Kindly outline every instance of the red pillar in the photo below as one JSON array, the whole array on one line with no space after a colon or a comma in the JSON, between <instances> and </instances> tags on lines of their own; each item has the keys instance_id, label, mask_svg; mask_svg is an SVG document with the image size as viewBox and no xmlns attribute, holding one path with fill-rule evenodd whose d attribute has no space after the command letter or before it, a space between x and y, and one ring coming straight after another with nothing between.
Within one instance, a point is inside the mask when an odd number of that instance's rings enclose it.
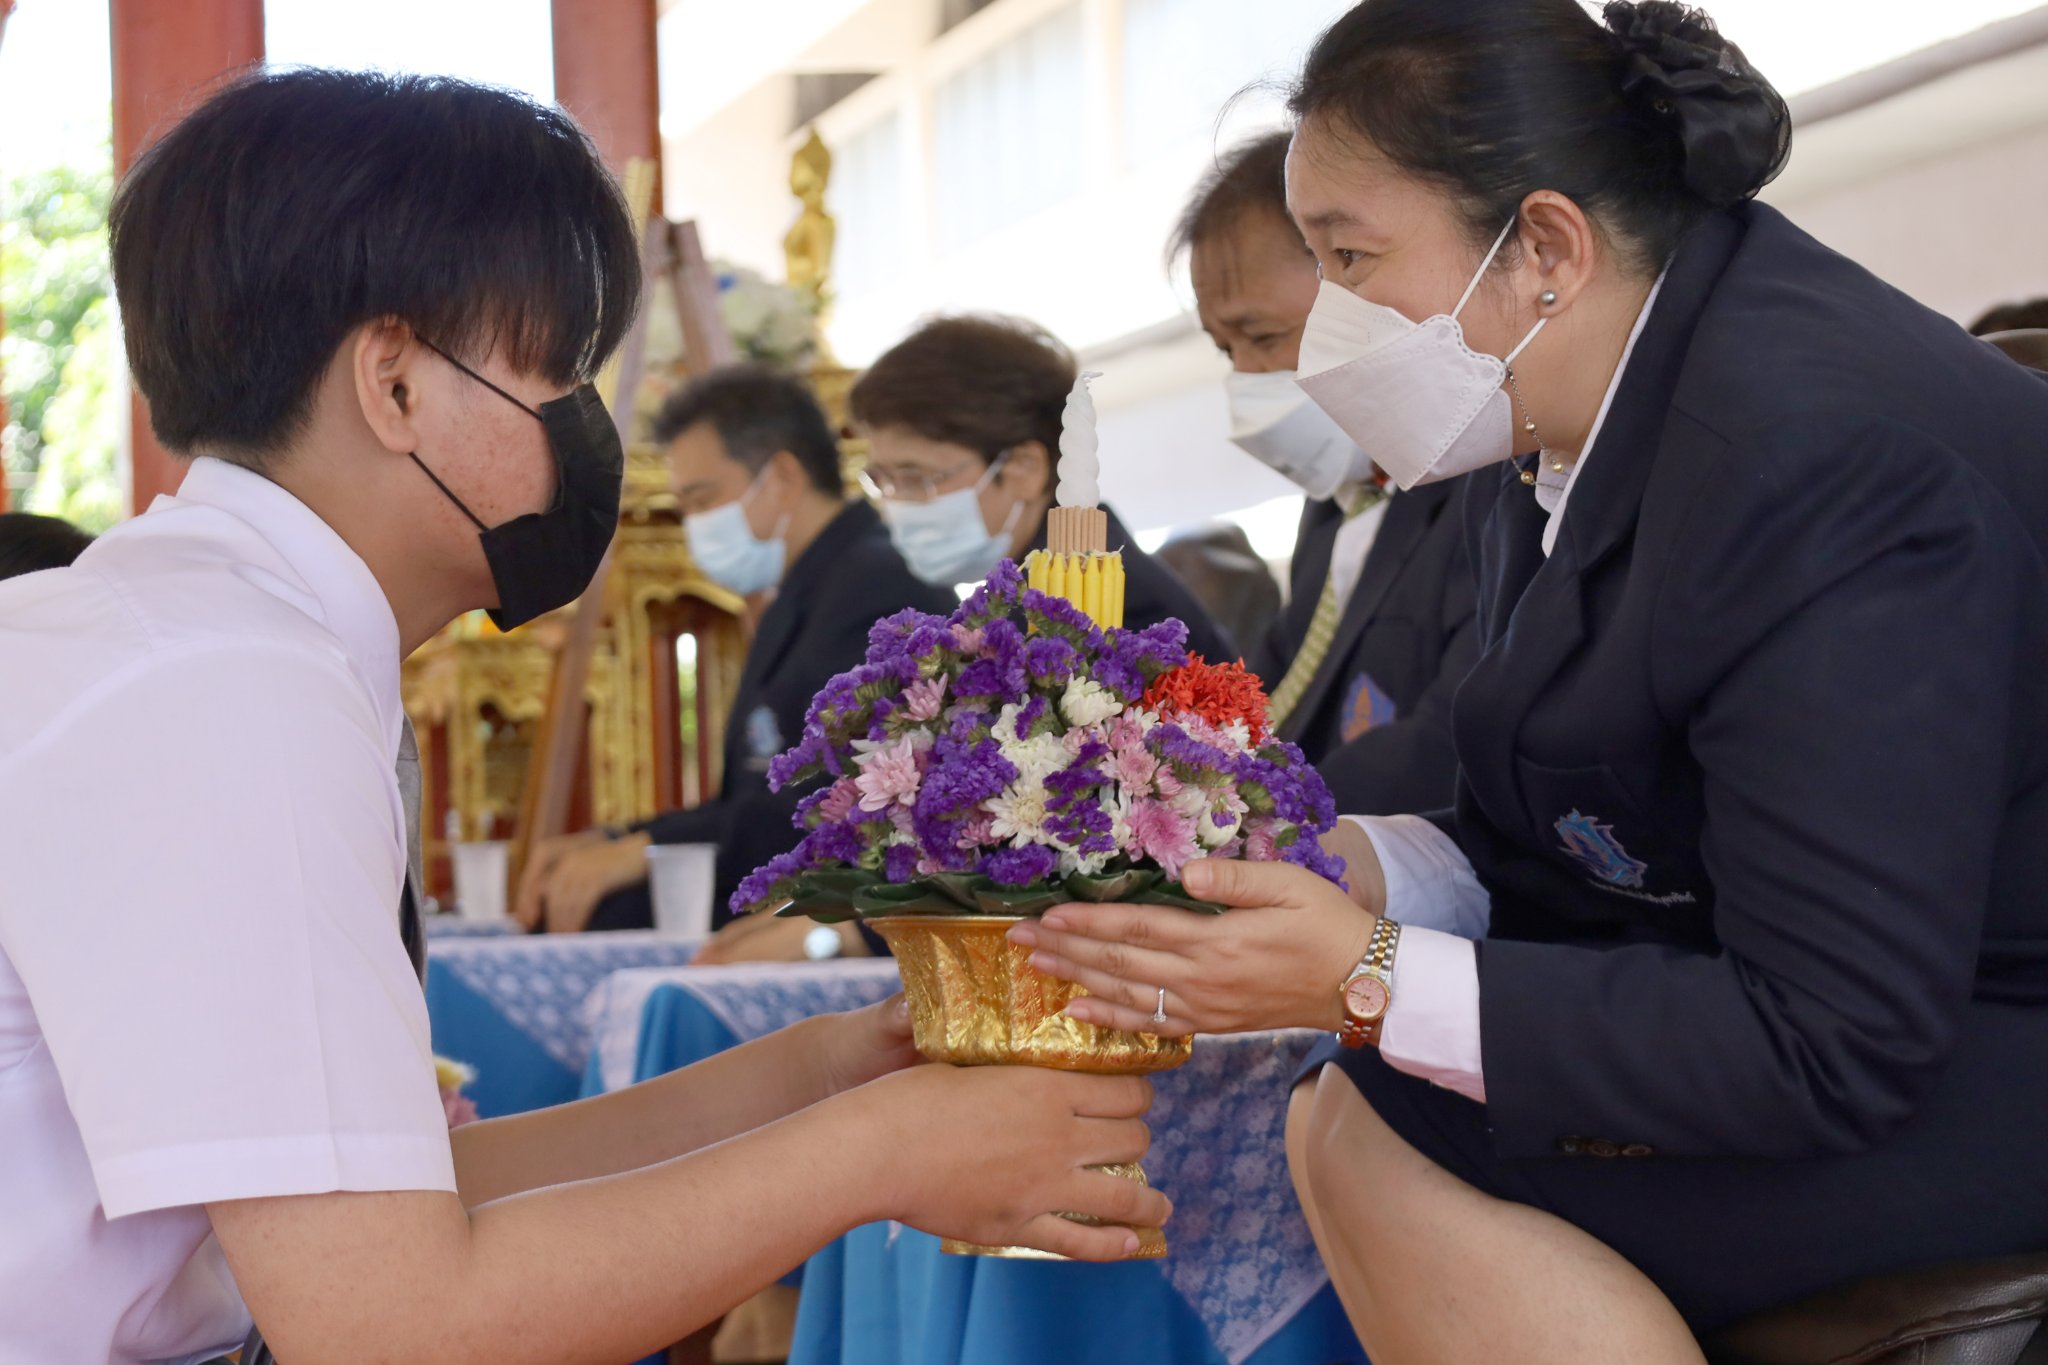
<instances>
[{"instance_id":1,"label":"red pillar","mask_svg":"<svg viewBox=\"0 0 2048 1365\"><path fill-rule=\"evenodd\" d=\"M113 132L116 175L124 174L138 154L223 75L264 58L263 0L182 0L172 5L159 0L109 0L111 20ZM160 493L175 492L184 470L156 441L149 427L145 405L139 393L131 401L131 508L139 514Z\"/></svg>"},{"instance_id":2,"label":"red pillar","mask_svg":"<svg viewBox=\"0 0 2048 1365\"><path fill-rule=\"evenodd\" d=\"M614 174L622 176L628 159L640 156L657 166L656 209L660 206L657 56L655 41L657 0L552 0L553 59L556 101L583 125Z\"/></svg>"}]
</instances>

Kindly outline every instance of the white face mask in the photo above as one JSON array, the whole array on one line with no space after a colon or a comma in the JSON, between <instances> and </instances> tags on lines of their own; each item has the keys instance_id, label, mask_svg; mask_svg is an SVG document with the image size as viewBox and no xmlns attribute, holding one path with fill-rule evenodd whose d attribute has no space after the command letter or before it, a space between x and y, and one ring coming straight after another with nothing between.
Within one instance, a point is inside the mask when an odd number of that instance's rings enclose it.
<instances>
[{"instance_id":1,"label":"white face mask","mask_svg":"<svg viewBox=\"0 0 2048 1365\"><path fill-rule=\"evenodd\" d=\"M943 587L982 580L1008 552L1015 525L1023 509L1023 502L1014 502L1000 532L989 532L979 502L979 493L994 479L1008 452L994 461L975 485L922 502L883 499L880 509L893 543L914 575L927 584Z\"/></svg>"},{"instance_id":2,"label":"white face mask","mask_svg":"<svg viewBox=\"0 0 2048 1365\"><path fill-rule=\"evenodd\" d=\"M1505 359L1471 351L1456 319L1515 223L1512 219L1499 235L1452 311L1416 323L1392 308L1370 302L1337 285L1323 281L1301 342L1300 385L1354 442L1371 447L1374 461L1403 489L1457 476L1512 456L1512 406L1503 385L1508 367L1548 321L1541 318Z\"/></svg>"},{"instance_id":3,"label":"white face mask","mask_svg":"<svg viewBox=\"0 0 2048 1365\"><path fill-rule=\"evenodd\" d=\"M786 552L783 536L789 520L786 516L774 535L766 539L757 538L745 517L745 504L759 485L759 476L739 499L685 518L684 529L692 557L701 571L715 583L743 597L776 585L784 572Z\"/></svg>"},{"instance_id":4,"label":"white face mask","mask_svg":"<svg viewBox=\"0 0 2048 1365\"><path fill-rule=\"evenodd\" d=\"M1328 499L1346 483L1362 482L1372 475L1372 461L1300 387L1293 370L1246 374L1234 370L1226 375L1225 386L1231 425L1230 440L1248 454L1300 486L1313 499Z\"/></svg>"}]
</instances>

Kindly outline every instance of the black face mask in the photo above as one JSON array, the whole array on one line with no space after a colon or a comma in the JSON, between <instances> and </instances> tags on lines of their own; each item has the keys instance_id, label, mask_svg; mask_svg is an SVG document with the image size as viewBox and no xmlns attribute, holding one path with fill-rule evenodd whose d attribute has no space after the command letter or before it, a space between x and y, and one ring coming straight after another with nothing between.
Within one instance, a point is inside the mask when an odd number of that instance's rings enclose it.
<instances>
[{"instance_id":1,"label":"black face mask","mask_svg":"<svg viewBox=\"0 0 2048 1365\"><path fill-rule=\"evenodd\" d=\"M591 582L617 529L625 458L617 429L593 386L585 383L566 396L533 409L430 343L424 343L461 371L542 422L556 466L557 492L553 505L544 512L523 515L497 527L487 527L413 452L411 457L446 496L476 525L500 602L488 615L499 629L508 631L576 599Z\"/></svg>"}]
</instances>

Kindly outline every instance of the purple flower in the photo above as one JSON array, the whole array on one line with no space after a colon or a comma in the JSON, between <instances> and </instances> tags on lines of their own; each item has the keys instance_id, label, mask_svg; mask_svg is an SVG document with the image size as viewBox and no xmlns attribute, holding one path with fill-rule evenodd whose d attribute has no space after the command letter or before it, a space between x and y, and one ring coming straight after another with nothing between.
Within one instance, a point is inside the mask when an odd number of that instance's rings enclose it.
<instances>
[{"instance_id":1,"label":"purple flower","mask_svg":"<svg viewBox=\"0 0 2048 1365\"><path fill-rule=\"evenodd\" d=\"M957 698L990 698L1000 703L1013 703L1021 700L1027 691L1028 683L1024 658L1025 638L1014 621L1005 618L992 621L985 627L981 658L968 665L954 682L953 691Z\"/></svg>"},{"instance_id":2,"label":"purple flower","mask_svg":"<svg viewBox=\"0 0 2048 1365\"><path fill-rule=\"evenodd\" d=\"M1003 757L997 742L986 737L970 742L942 736L933 747L926 776L912 807L912 822L926 859L939 868L962 871L973 865L973 855L959 846L962 827L978 815L979 804L1002 792L1019 775L1015 766Z\"/></svg>"},{"instance_id":3,"label":"purple flower","mask_svg":"<svg viewBox=\"0 0 2048 1365\"><path fill-rule=\"evenodd\" d=\"M910 844L897 844L889 847L884 854L883 874L887 881L898 884L913 880L920 857L917 847Z\"/></svg>"},{"instance_id":4,"label":"purple flower","mask_svg":"<svg viewBox=\"0 0 2048 1365\"><path fill-rule=\"evenodd\" d=\"M1023 585L1023 573L1014 561L1005 560L998 563L988 576L956 610L951 619L953 625L969 630L981 629L997 618L1006 617L1017 604Z\"/></svg>"},{"instance_id":5,"label":"purple flower","mask_svg":"<svg viewBox=\"0 0 2048 1365\"><path fill-rule=\"evenodd\" d=\"M1058 855L1050 847L1034 844L999 851L989 855L982 861L981 872L1000 885L1014 887L1028 886L1051 876L1058 866Z\"/></svg>"},{"instance_id":6,"label":"purple flower","mask_svg":"<svg viewBox=\"0 0 2048 1365\"><path fill-rule=\"evenodd\" d=\"M1027 589L1021 594L1020 603L1029 623L1041 636L1063 640L1083 653L1092 654L1100 650L1103 642L1103 632L1083 609L1064 598Z\"/></svg>"},{"instance_id":7,"label":"purple flower","mask_svg":"<svg viewBox=\"0 0 2048 1365\"><path fill-rule=\"evenodd\" d=\"M1081 658L1080 654L1068 640L1052 636L1039 636L1030 639L1024 648L1026 666L1034 685L1054 691L1061 690L1074 675Z\"/></svg>"}]
</instances>

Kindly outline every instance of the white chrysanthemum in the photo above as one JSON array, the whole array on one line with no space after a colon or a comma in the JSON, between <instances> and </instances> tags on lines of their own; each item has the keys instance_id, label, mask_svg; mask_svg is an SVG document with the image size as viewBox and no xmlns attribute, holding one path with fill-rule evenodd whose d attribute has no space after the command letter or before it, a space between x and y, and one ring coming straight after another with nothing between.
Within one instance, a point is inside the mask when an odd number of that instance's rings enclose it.
<instances>
[{"instance_id":1,"label":"white chrysanthemum","mask_svg":"<svg viewBox=\"0 0 2048 1365\"><path fill-rule=\"evenodd\" d=\"M1045 777L1066 767L1071 760L1061 737L1052 733L1019 738L1017 722L1019 706L1006 705L991 730L1002 756L1019 769L1019 782L1042 781Z\"/></svg>"},{"instance_id":2,"label":"white chrysanthemum","mask_svg":"<svg viewBox=\"0 0 2048 1365\"><path fill-rule=\"evenodd\" d=\"M1212 849L1220 847L1235 837L1242 823L1242 816L1226 809L1203 813L1197 820L1197 838L1203 847ZM1227 824L1220 826L1216 823L1217 818L1227 818Z\"/></svg>"},{"instance_id":3,"label":"white chrysanthemum","mask_svg":"<svg viewBox=\"0 0 2048 1365\"><path fill-rule=\"evenodd\" d=\"M1042 778L1027 775L1008 785L1002 793L985 801L982 807L992 818L991 832L997 837L1015 844L1053 844L1057 842L1045 826L1048 794Z\"/></svg>"},{"instance_id":4,"label":"white chrysanthemum","mask_svg":"<svg viewBox=\"0 0 2048 1365\"><path fill-rule=\"evenodd\" d=\"M1124 710L1123 705L1110 691L1088 678L1076 676L1067 683L1060 700L1060 709L1070 726L1086 726L1099 724L1116 716Z\"/></svg>"}]
</instances>

